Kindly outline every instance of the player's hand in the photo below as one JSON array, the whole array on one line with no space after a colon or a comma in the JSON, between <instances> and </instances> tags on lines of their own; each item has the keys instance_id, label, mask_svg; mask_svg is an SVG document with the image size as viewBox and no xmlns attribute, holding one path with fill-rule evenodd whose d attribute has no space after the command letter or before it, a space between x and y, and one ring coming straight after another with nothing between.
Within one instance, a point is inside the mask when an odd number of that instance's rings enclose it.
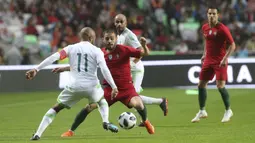
<instances>
[{"instance_id":1,"label":"player's hand","mask_svg":"<svg viewBox=\"0 0 255 143\"><path fill-rule=\"evenodd\" d=\"M111 98L111 100L115 98L116 98L116 97L118 94L118 90L119 89L116 88L112 89Z\"/></svg>"},{"instance_id":2,"label":"player's hand","mask_svg":"<svg viewBox=\"0 0 255 143\"><path fill-rule=\"evenodd\" d=\"M147 41L145 37L141 37L140 40L141 45L144 46L146 45Z\"/></svg>"},{"instance_id":3,"label":"player's hand","mask_svg":"<svg viewBox=\"0 0 255 143\"><path fill-rule=\"evenodd\" d=\"M26 77L26 79L31 80L36 76L37 72L37 70L35 69L30 69L32 70L27 71L25 75Z\"/></svg>"},{"instance_id":4,"label":"player's hand","mask_svg":"<svg viewBox=\"0 0 255 143\"><path fill-rule=\"evenodd\" d=\"M227 64L227 59L223 58L221 62L220 63L219 67L225 67Z\"/></svg>"},{"instance_id":5,"label":"player's hand","mask_svg":"<svg viewBox=\"0 0 255 143\"><path fill-rule=\"evenodd\" d=\"M203 66L203 61L204 63L205 56L202 56L201 59L201 63Z\"/></svg>"}]
</instances>

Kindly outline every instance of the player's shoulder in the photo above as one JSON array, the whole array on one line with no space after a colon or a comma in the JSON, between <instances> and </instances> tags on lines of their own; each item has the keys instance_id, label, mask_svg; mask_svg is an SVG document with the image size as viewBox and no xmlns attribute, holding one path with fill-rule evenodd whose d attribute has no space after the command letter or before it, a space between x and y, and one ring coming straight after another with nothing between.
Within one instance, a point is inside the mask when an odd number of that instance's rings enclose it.
<instances>
[{"instance_id":1,"label":"player's shoulder","mask_svg":"<svg viewBox=\"0 0 255 143\"><path fill-rule=\"evenodd\" d=\"M98 54L101 54L105 52L100 48L93 45L94 46L93 49L94 47L93 51Z\"/></svg>"},{"instance_id":2,"label":"player's shoulder","mask_svg":"<svg viewBox=\"0 0 255 143\"><path fill-rule=\"evenodd\" d=\"M124 32L125 32L127 37L130 38L136 37L136 36L130 29L126 28L125 28Z\"/></svg>"},{"instance_id":3,"label":"player's shoulder","mask_svg":"<svg viewBox=\"0 0 255 143\"><path fill-rule=\"evenodd\" d=\"M121 50L122 50L122 51L127 49L128 47L129 49L129 46L118 44L116 45L116 49Z\"/></svg>"},{"instance_id":4,"label":"player's shoulder","mask_svg":"<svg viewBox=\"0 0 255 143\"><path fill-rule=\"evenodd\" d=\"M132 34L133 32L129 29L126 27L123 32L123 34Z\"/></svg>"},{"instance_id":5,"label":"player's shoulder","mask_svg":"<svg viewBox=\"0 0 255 143\"><path fill-rule=\"evenodd\" d=\"M226 30L224 29L229 30L229 28L225 25L223 23L219 22L218 25L219 30L220 29L223 29Z\"/></svg>"},{"instance_id":6,"label":"player's shoulder","mask_svg":"<svg viewBox=\"0 0 255 143\"><path fill-rule=\"evenodd\" d=\"M101 50L101 52L105 54L106 53L106 49L107 48L103 47L99 50Z\"/></svg>"},{"instance_id":7,"label":"player's shoulder","mask_svg":"<svg viewBox=\"0 0 255 143\"><path fill-rule=\"evenodd\" d=\"M209 28L209 23L204 23L202 26L202 30L207 30L205 29Z\"/></svg>"}]
</instances>

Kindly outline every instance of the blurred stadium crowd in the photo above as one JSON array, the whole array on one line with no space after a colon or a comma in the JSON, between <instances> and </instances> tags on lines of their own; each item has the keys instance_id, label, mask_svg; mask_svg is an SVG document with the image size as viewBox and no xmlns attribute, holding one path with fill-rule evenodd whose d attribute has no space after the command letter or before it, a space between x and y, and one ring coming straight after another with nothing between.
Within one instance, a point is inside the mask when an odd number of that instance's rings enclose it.
<instances>
[{"instance_id":1,"label":"blurred stadium crowd","mask_svg":"<svg viewBox=\"0 0 255 143\"><path fill-rule=\"evenodd\" d=\"M36 64L51 53L60 49L69 44L75 43L79 41L77 34L82 27L89 26L95 29L97 36L96 45L101 46L101 38L103 30L109 28L113 28L113 19L116 14L121 13L125 14L128 19L128 27L138 36L142 36L146 37L148 41L148 45L152 51L172 51L178 54L189 54L200 53L203 49L203 43L200 31L201 27L206 21L207 5L209 0L0 0L0 64L14 65L27 64ZM220 21L227 25L231 31L237 46L235 57L248 57L248 54L255 51L255 0L215 0L214 3L220 10Z\"/></svg>"}]
</instances>

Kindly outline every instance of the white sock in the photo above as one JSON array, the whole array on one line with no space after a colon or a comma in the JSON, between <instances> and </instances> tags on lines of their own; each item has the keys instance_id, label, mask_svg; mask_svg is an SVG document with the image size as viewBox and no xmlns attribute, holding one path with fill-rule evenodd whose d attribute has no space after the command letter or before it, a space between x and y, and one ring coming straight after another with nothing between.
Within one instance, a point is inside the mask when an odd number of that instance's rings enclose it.
<instances>
[{"instance_id":1,"label":"white sock","mask_svg":"<svg viewBox=\"0 0 255 143\"><path fill-rule=\"evenodd\" d=\"M35 134L36 136L37 134L40 138L42 134L45 130L51 123L54 119L56 115L57 114L55 110L51 108L51 109L48 110L44 116Z\"/></svg>"},{"instance_id":2,"label":"white sock","mask_svg":"<svg viewBox=\"0 0 255 143\"><path fill-rule=\"evenodd\" d=\"M102 100L98 102L99 107L98 110L100 112L103 122L109 123L109 108L108 104L105 99L102 99Z\"/></svg>"},{"instance_id":3,"label":"white sock","mask_svg":"<svg viewBox=\"0 0 255 143\"><path fill-rule=\"evenodd\" d=\"M162 103L163 101L163 99L161 98L154 98L141 95L139 95L141 98L144 104L158 104L158 105Z\"/></svg>"}]
</instances>

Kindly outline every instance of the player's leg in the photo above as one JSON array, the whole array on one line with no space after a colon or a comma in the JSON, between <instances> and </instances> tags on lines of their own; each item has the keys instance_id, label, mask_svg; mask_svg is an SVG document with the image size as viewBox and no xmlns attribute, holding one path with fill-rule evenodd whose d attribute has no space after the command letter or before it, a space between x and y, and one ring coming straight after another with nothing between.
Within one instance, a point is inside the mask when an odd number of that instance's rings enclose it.
<instances>
[{"instance_id":1,"label":"player's leg","mask_svg":"<svg viewBox=\"0 0 255 143\"><path fill-rule=\"evenodd\" d=\"M101 99L98 103L98 109L101 115L103 122L103 128L106 130L110 130L112 132L117 133L118 131L118 127L115 125L109 122L109 107L107 101L105 99Z\"/></svg>"},{"instance_id":2,"label":"player's leg","mask_svg":"<svg viewBox=\"0 0 255 143\"><path fill-rule=\"evenodd\" d=\"M225 67L215 67L216 75L216 82L218 90L220 93L225 106L225 112L223 118L221 122L228 122L233 115L233 113L231 109L230 108L230 103L229 94L226 88L225 87L226 82L227 78L227 66Z\"/></svg>"},{"instance_id":3,"label":"player's leg","mask_svg":"<svg viewBox=\"0 0 255 143\"><path fill-rule=\"evenodd\" d=\"M164 116L166 116L168 112L168 100L165 98L157 98L145 96L140 94L143 90L142 87L141 87L144 75L144 68L143 65L140 69L140 70L131 71L132 75L133 84L137 93L141 95L138 96L140 96L144 104L148 104L149 105L154 104L159 105L164 114Z\"/></svg>"},{"instance_id":4,"label":"player's leg","mask_svg":"<svg viewBox=\"0 0 255 143\"><path fill-rule=\"evenodd\" d=\"M93 110L97 108L97 106L94 102L94 104L89 104L84 107L86 108L82 108L80 112L76 115L75 119L71 126L71 127L68 131L63 133L61 136L62 137L70 137L74 135L74 131L78 128L81 123L83 123L89 113L93 111Z\"/></svg>"},{"instance_id":5,"label":"player's leg","mask_svg":"<svg viewBox=\"0 0 255 143\"><path fill-rule=\"evenodd\" d=\"M140 97L138 96L133 96L130 100L128 104L129 107L134 107L137 111L141 117L144 124L149 134L154 134L155 132L154 128L153 126L147 118L147 110L142 101Z\"/></svg>"},{"instance_id":6,"label":"player's leg","mask_svg":"<svg viewBox=\"0 0 255 143\"><path fill-rule=\"evenodd\" d=\"M42 134L49 125L51 124L55 117L57 113L61 111L61 110L65 108L70 108L74 103L75 105L76 101L73 97L73 93L72 93L67 90L63 90L60 94L58 98L58 103L53 107L49 109L43 117L43 118L36 132L32 137L31 140L36 140L40 139L40 138Z\"/></svg>"},{"instance_id":7,"label":"player's leg","mask_svg":"<svg viewBox=\"0 0 255 143\"><path fill-rule=\"evenodd\" d=\"M130 108L134 107L137 111L141 117L144 124L149 134L154 134L154 128L153 126L147 118L147 112L146 107L145 107L143 102L142 102L141 98L136 92L133 86L131 86L125 91L119 91L119 93L117 97L121 100L120 101L128 107Z\"/></svg>"},{"instance_id":8,"label":"player's leg","mask_svg":"<svg viewBox=\"0 0 255 143\"><path fill-rule=\"evenodd\" d=\"M199 78L200 79L198 85L198 95L199 107L199 111L196 115L191 121L191 122L196 123L194 122L199 122L201 118L206 118L208 115L205 109L205 106L207 97L207 93L206 88L209 81L213 79L214 73L213 69L208 65L207 67L207 65L203 65L200 73Z\"/></svg>"},{"instance_id":9,"label":"player's leg","mask_svg":"<svg viewBox=\"0 0 255 143\"><path fill-rule=\"evenodd\" d=\"M90 97L89 100L90 103L97 103L98 107L98 110L102 118L103 124L103 128L107 130L110 130L112 132L118 132L118 127L109 122L109 107L107 102L105 98L103 98L104 96L104 92L101 87L100 85L100 88L96 87L92 92ZM111 91L113 90L108 90ZM110 91L109 93L111 93Z\"/></svg>"},{"instance_id":10,"label":"player's leg","mask_svg":"<svg viewBox=\"0 0 255 143\"><path fill-rule=\"evenodd\" d=\"M85 108L81 109L81 111L77 114L75 119L73 123L72 124L71 128L66 132L61 135L63 137L70 137L74 135L74 131L78 128L81 123L83 123L89 113L93 111L93 110L97 108L97 104L93 103L93 104L86 105ZM106 87L105 89L104 87L104 96L109 105L113 104L113 101L112 103L110 92L111 94L111 89L110 87Z\"/></svg>"}]
</instances>

